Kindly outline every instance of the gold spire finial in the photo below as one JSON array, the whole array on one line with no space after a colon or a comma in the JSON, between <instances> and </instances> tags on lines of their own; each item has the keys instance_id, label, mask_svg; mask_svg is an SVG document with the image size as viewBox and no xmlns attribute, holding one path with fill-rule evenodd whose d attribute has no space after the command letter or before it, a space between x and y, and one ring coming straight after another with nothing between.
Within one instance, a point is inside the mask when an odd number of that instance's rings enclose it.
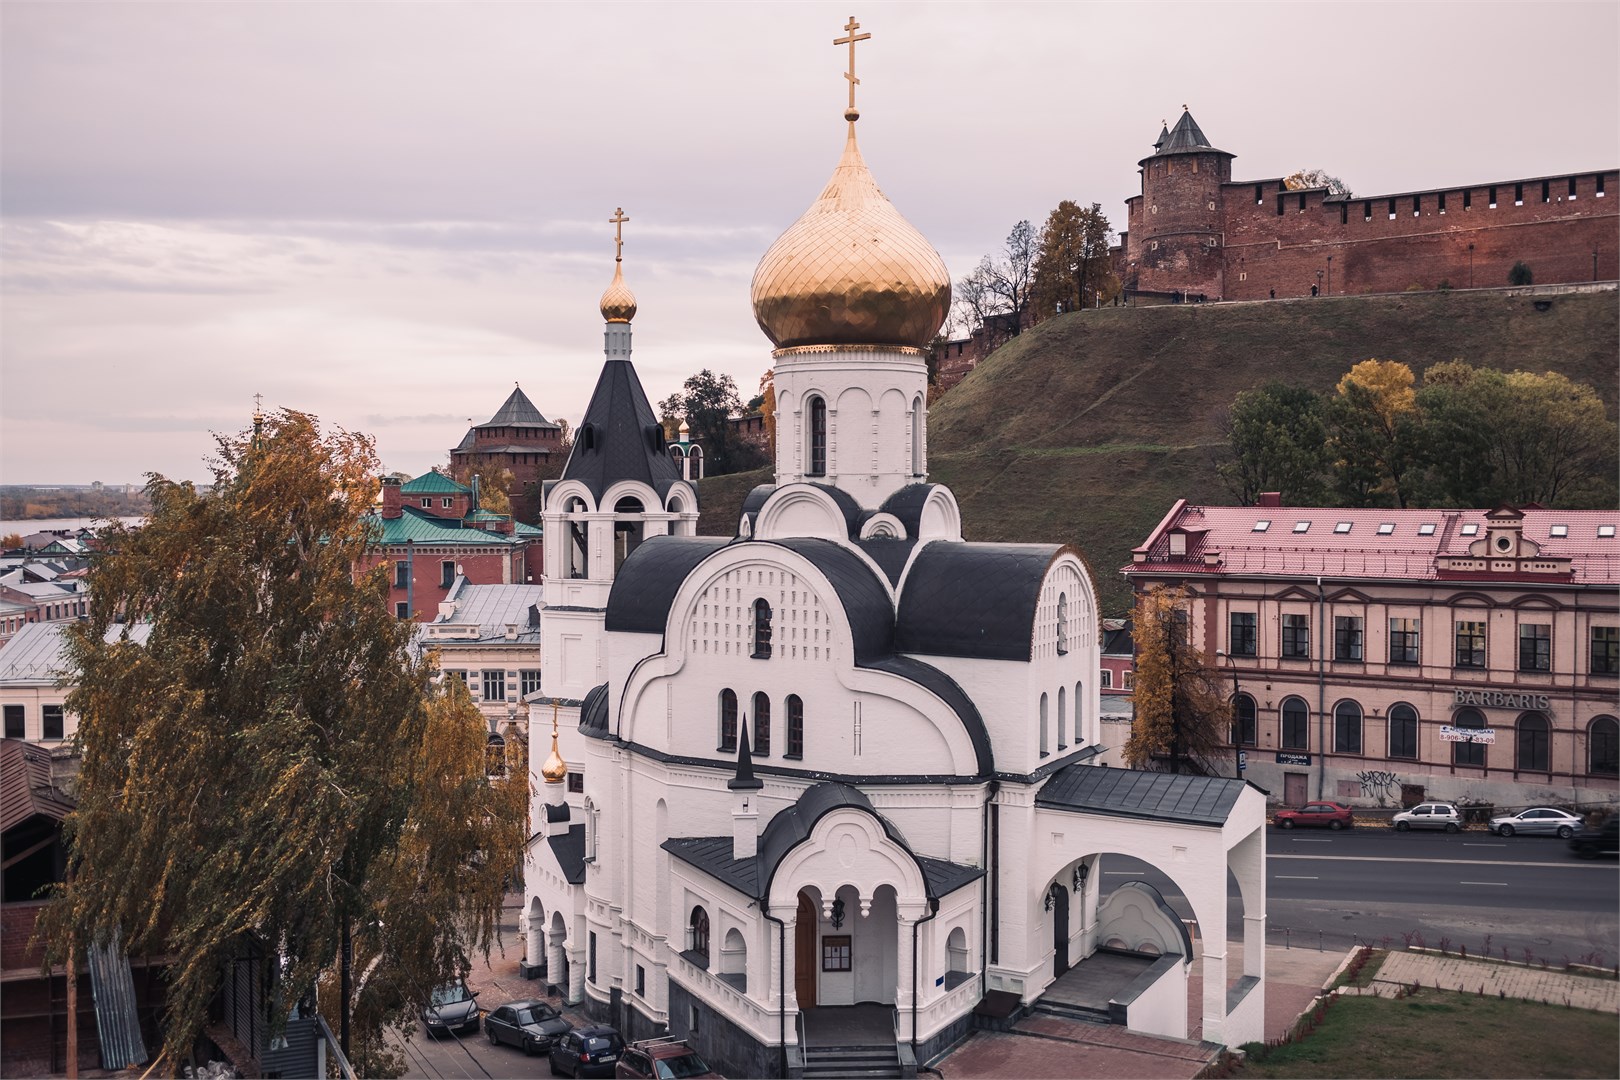
<instances>
[{"instance_id":1,"label":"gold spire finial","mask_svg":"<svg viewBox=\"0 0 1620 1080\"><path fill-rule=\"evenodd\" d=\"M255 419L262 419L263 415L262 410L262 394L257 392L254 396L255 404Z\"/></svg>"},{"instance_id":2,"label":"gold spire finial","mask_svg":"<svg viewBox=\"0 0 1620 1080\"><path fill-rule=\"evenodd\" d=\"M560 703L558 699L553 699L553 726L551 751L541 769L541 774L545 782L551 784L561 783L566 779L568 770L566 764L560 755L558 743L558 707Z\"/></svg>"},{"instance_id":3,"label":"gold spire finial","mask_svg":"<svg viewBox=\"0 0 1620 1080\"><path fill-rule=\"evenodd\" d=\"M849 62L845 77L849 84L849 96L845 119L852 123L860 117L855 105L855 88L860 81L855 74L855 46L857 42L870 39L871 33L855 34L860 26L852 14L847 24L843 28L846 32L846 36L834 40L833 45L849 45Z\"/></svg>"},{"instance_id":4,"label":"gold spire finial","mask_svg":"<svg viewBox=\"0 0 1620 1080\"><path fill-rule=\"evenodd\" d=\"M616 261L622 261L622 224L630 220L624 213L621 206L616 211L615 216L609 219L609 223L615 224L616 228L615 242L616 246Z\"/></svg>"}]
</instances>

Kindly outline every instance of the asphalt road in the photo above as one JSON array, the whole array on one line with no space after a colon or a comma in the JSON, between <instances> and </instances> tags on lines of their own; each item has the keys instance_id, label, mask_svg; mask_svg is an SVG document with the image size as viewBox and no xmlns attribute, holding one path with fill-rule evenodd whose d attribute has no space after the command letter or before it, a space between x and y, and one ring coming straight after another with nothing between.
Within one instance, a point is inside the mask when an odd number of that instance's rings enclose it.
<instances>
[{"instance_id":1,"label":"asphalt road","mask_svg":"<svg viewBox=\"0 0 1620 1080\"><path fill-rule=\"evenodd\" d=\"M1399 833L1383 828L1337 832L1270 829L1267 860L1268 942L1298 948L1341 949L1358 942L1463 946L1476 956L1488 947L1492 955L1546 960L1561 964L1567 959L1614 965L1620 954L1620 869L1612 859L1590 862L1574 859L1563 840L1533 837L1498 838L1487 833ZM1102 868L1105 891L1136 876L1155 884L1178 911L1190 918L1185 900L1166 878L1137 861L1108 855ZM1240 935L1242 906L1233 880L1229 889L1229 923L1233 937Z\"/></svg>"}]
</instances>

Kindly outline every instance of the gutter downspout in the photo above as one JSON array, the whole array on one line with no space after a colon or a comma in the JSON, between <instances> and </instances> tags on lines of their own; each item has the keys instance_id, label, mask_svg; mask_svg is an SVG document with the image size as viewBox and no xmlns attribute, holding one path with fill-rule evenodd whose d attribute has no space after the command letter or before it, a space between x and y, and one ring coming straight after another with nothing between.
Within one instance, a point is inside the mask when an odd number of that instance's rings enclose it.
<instances>
[{"instance_id":1,"label":"gutter downspout","mask_svg":"<svg viewBox=\"0 0 1620 1080\"><path fill-rule=\"evenodd\" d=\"M988 872L981 905L981 995L988 992L988 962L999 960L999 816L994 807L994 800L999 791L999 780L990 780L986 790L982 846L982 862ZM993 933L997 939L992 943Z\"/></svg>"},{"instance_id":2,"label":"gutter downspout","mask_svg":"<svg viewBox=\"0 0 1620 1080\"><path fill-rule=\"evenodd\" d=\"M770 914L767 900L760 898L760 913L768 920L778 925L779 935L778 995L780 1061L779 1066L779 1074L784 1077L788 1075L786 1039L785 996L785 921Z\"/></svg>"},{"instance_id":3,"label":"gutter downspout","mask_svg":"<svg viewBox=\"0 0 1620 1080\"><path fill-rule=\"evenodd\" d=\"M939 899L929 898L930 914L914 922L912 929L912 991L910 1045L914 1062L917 1051L917 1030L919 965L918 952L918 936L921 923L936 919L939 908Z\"/></svg>"},{"instance_id":4,"label":"gutter downspout","mask_svg":"<svg viewBox=\"0 0 1620 1080\"><path fill-rule=\"evenodd\" d=\"M1322 576L1316 576L1319 606L1318 617L1319 632L1318 637L1318 782L1317 799L1325 799L1325 770L1327 745L1325 739L1325 680L1326 644L1328 637L1325 615L1325 596Z\"/></svg>"}]
</instances>

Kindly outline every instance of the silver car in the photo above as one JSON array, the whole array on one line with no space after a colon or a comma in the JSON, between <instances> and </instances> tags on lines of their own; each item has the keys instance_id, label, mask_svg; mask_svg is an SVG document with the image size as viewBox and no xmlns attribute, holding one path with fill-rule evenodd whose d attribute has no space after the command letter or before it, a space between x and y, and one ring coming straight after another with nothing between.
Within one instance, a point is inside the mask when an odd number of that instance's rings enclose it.
<instances>
[{"instance_id":1,"label":"silver car","mask_svg":"<svg viewBox=\"0 0 1620 1080\"><path fill-rule=\"evenodd\" d=\"M1513 815L1498 816L1491 818L1488 824L1491 833L1505 837L1521 834L1530 835L1554 835L1563 839L1569 839L1584 821L1581 817L1558 809L1546 807L1534 807Z\"/></svg>"},{"instance_id":2,"label":"silver car","mask_svg":"<svg viewBox=\"0 0 1620 1080\"><path fill-rule=\"evenodd\" d=\"M1462 817L1455 805L1443 803L1424 803L1394 815L1392 822L1397 831L1405 831L1412 829L1441 829L1450 833L1458 832L1462 826Z\"/></svg>"}]
</instances>

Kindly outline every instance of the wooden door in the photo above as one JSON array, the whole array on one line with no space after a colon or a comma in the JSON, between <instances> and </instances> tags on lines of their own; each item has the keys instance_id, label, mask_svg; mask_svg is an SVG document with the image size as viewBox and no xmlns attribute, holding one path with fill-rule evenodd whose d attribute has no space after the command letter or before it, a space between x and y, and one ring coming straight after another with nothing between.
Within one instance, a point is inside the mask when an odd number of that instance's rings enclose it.
<instances>
[{"instance_id":1,"label":"wooden door","mask_svg":"<svg viewBox=\"0 0 1620 1080\"><path fill-rule=\"evenodd\" d=\"M817 1004L818 958L816 954L817 932L819 913L807 896L801 893L799 898L795 938L795 992L800 1009L813 1007Z\"/></svg>"},{"instance_id":2,"label":"wooden door","mask_svg":"<svg viewBox=\"0 0 1620 1080\"><path fill-rule=\"evenodd\" d=\"M1301 773L1286 773L1284 777L1285 783L1284 802L1287 807L1297 808L1303 806L1308 799L1308 775Z\"/></svg>"}]
</instances>

